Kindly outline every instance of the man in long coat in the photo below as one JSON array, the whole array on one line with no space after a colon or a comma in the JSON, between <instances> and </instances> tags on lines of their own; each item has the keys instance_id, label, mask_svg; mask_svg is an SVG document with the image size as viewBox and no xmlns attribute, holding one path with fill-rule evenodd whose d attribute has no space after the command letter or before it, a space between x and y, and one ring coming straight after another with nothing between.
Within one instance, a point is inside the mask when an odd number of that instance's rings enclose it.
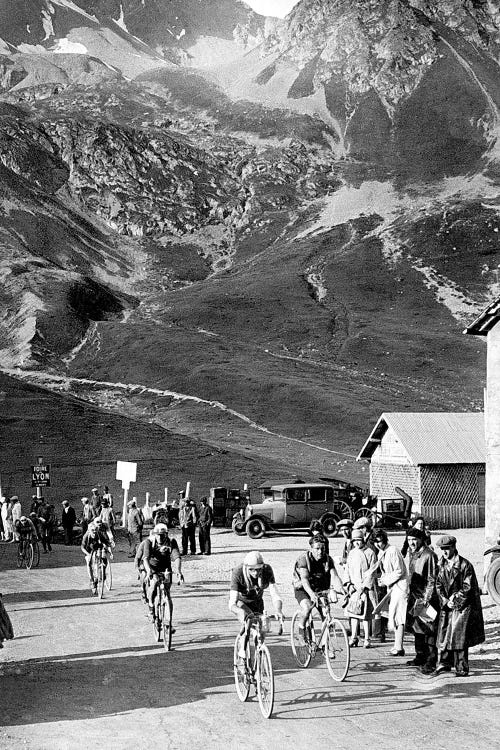
<instances>
[{"instance_id":1,"label":"man in long coat","mask_svg":"<svg viewBox=\"0 0 500 750\"><path fill-rule=\"evenodd\" d=\"M453 665L457 677L465 677L469 674L468 649L485 641L485 635L480 592L474 569L470 562L458 554L456 546L456 537L445 535L437 540L436 545L442 550L442 557L439 563L436 581L436 587L441 609L438 628L437 643L440 659L437 671L451 671Z\"/></svg>"},{"instance_id":2,"label":"man in long coat","mask_svg":"<svg viewBox=\"0 0 500 750\"><path fill-rule=\"evenodd\" d=\"M427 546L425 532L413 526L407 532L407 539L410 552L409 561L410 591L406 627L414 634L415 644L415 658L406 664L413 666L421 666L423 674L432 674L436 668L437 658L436 638L438 621L439 601L435 588L437 569L437 559L435 553Z\"/></svg>"}]
</instances>

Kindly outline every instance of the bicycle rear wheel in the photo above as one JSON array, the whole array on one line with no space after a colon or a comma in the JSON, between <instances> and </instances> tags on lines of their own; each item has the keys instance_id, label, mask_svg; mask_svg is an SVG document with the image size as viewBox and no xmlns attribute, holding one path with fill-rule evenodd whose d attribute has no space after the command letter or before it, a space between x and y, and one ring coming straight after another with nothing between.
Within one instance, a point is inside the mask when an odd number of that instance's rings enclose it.
<instances>
[{"instance_id":1,"label":"bicycle rear wheel","mask_svg":"<svg viewBox=\"0 0 500 750\"><path fill-rule=\"evenodd\" d=\"M304 643L303 639L299 637L299 625L302 614L300 610L293 615L290 634L292 651L296 660L298 665L303 668L307 668L310 663L312 657L311 648L308 643ZM309 627L306 627L305 634L310 640L311 633Z\"/></svg>"},{"instance_id":2,"label":"bicycle rear wheel","mask_svg":"<svg viewBox=\"0 0 500 750\"><path fill-rule=\"evenodd\" d=\"M30 543L26 545L25 550L25 564L27 569L31 569L33 567L34 557L34 552L33 545Z\"/></svg>"},{"instance_id":3,"label":"bicycle rear wheel","mask_svg":"<svg viewBox=\"0 0 500 750\"><path fill-rule=\"evenodd\" d=\"M270 654L266 645L262 644L258 652L257 673L257 695L262 715L266 718L270 718L274 704L274 676Z\"/></svg>"},{"instance_id":4,"label":"bicycle rear wheel","mask_svg":"<svg viewBox=\"0 0 500 750\"><path fill-rule=\"evenodd\" d=\"M250 691L250 682L247 671L247 666L245 662L248 662L248 648L247 651L247 659L245 660L238 657L238 653L240 640L239 634L235 639L233 665L234 669L234 678L236 691L241 702L245 702L248 698Z\"/></svg>"},{"instance_id":5,"label":"bicycle rear wheel","mask_svg":"<svg viewBox=\"0 0 500 750\"><path fill-rule=\"evenodd\" d=\"M164 647L166 651L171 651L172 635L172 620L171 609L169 600L165 596L162 609L162 625L163 641Z\"/></svg>"},{"instance_id":6,"label":"bicycle rear wheel","mask_svg":"<svg viewBox=\"0 0 500 750\"><path fill-rule=\"evenodd\" d=\"M325 631L324 650L326 665L332 678L337 681L343 681L348 673L350 662L350 650L348 638L346 631L343 625L339 620L332 618Z\"/></svg>"},{"instance_id":7,"label":"bicycle rear wheel","mask_svg":"<svg viewBox=\"0 0 500 750\"><path fill-rule=\"evenodd\" d=\"M38 567L40 562L40 550L39 545L37 541L36 540L33 544L33 567Z\"/></svg>"},{"instance_id":8,"label":"bicycle rear wheel","mask_svg":"<svg viewBox=\"0 0 500 750\"><path fill-rule=\"evenodd\" d=\"M111 564L109 560L108 560L105 572L105 585L106 589L109 593L112 587L112 575Z\"/></svg>"}]
</instances>

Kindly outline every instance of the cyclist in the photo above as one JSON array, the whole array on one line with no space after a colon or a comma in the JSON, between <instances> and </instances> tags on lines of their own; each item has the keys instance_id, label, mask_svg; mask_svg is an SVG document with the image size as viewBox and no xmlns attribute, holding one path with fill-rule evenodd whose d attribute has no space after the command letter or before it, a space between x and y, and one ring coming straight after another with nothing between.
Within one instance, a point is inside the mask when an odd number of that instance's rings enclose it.
<instances>
[{"instance_id":1,"label":"cyclist","mask_svg":"<svg viewBox=\"0 0 500 750\"><path fill-rule=\"evenodd\" d=\"M102 522L98 518L89 525L87 530L82 539L81 548L85 558L92 591L95 595L97 591L97 580L95 579L91 564L92 558L92 553L103 549L103 557L105 570L107 566L108 556L111 552L111 543L108 535L104 529Z\"/></svg>"},{"instance_id":2,"label":"cyclist","mask_svg":"<svg viewBox=\"0 0 500 750\"><path fill-rule=\"evenodd\" d=\"M170 589L172 578L172 562L179 583L184 580L181 568L181 557L176 540L169 537L168 528L164 523L158 523L153 529L151 537L145 540L142 552L142 560L139 564L139 571L143 567L147 580L147 597L150 614L154 616L154 599L160 580L160 574L164 575L164 591L169 602L171 614L173 614L173 605L170 593Z\"/></svg>"},{"instance_id":3,"label":"cyclist","mask_svg":"<svg viewBox=\"0 0 500 750\"><path fill-rule=\"evenodd\" d=\"M24 515L23 515L14 522L14 530L18 543L20 554L24 554L27 549L29 543L34 539L38 538L37 530L33 521Z\"/></svg>"},{"instance_id":4,"label":"cyclist","mask_svg":"<svg viewBox=\"0 0 500 750\"><path fill-rule=\"evenodd\" d=\"M335 567L334 561L327 553L323 536L317 535L310 539L310 550L303 553L297 558L294 568L293 581L295 597L301 609L301 615L299 625L299 636L305 644L305 628L310 613L313 607L318 605L319 601L318 594L323 591L330 590L330 601L337 602L337 592L343 592L342 581Z\"/></svg>"},{"instance_id":5,"label":"cyclist","mask_svg":"<svg viewBox=\"0 0 500 750\"><path fill-rule=\"evenodd\" d=\"M251 616L255 614L262 614L264 610L263 596L265 589L269 590L277 619L283 621L282 606L282 601L277 588L272 567L264 562L262 555L259 551L251 551L245 557L242 564L233 569L230 588L229 603L229 610L235 614L241 624L240 636L244 635L237 655L241 658L245 658L250 628Z\"/></svg>"}]
</instances>

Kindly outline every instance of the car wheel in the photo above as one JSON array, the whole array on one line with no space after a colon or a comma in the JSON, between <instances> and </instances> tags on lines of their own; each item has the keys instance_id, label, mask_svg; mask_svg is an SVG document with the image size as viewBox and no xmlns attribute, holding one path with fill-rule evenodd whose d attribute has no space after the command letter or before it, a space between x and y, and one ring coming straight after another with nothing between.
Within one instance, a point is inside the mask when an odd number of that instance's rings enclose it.
<instances>
[{"instance_id":1,"label":"car wheel","mask_svg":"<svg viewBox=\"0 0 500 750\"><path fill-rule=\"evenodd\" d=\"M338 521L337 517L332 514L324 515L320 520L322 526L323 532L326 537L331 537L335 536L338 530Z\"/></svg>"},{"instance_id":2,"label":"car wheel","mask_svg":"<svg viewBox=\"0 0 500 750\"><path fill-rule=\"evenodd\" d=\"M265 531L265 527L263 522L259 519L253 519L248 521L246 525L246 531L248 536L252 539L256 539L260 538L264 535Z\"/></svg>"}]
</instances>

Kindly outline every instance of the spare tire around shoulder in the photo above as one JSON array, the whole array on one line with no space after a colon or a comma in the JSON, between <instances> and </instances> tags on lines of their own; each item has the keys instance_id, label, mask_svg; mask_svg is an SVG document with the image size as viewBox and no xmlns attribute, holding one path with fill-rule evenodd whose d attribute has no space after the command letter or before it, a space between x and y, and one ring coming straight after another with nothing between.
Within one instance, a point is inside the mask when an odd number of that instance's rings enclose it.
<instances>
[{"instance_id":1,"label":"spare tire around shoulder","mask_svg":"<svg viewBox=\"0 0 500 750\"><path fill-rule=\"evenodd\" d=\"M337 534L338 530L338 524L339 518L332 513L326 513L320 518L320 522L322 526L323 532L326 537L333 537Z\"/></svg>"},{"instance_id":2,"label":"spare tire around shoulder","mask_svg":"<svg viewBox=\"0 0 500 750\"><path fill-rule=\"evenodd\" d=\"M265 527L264 522L258 518L254 518L247 521L246 526L246 532L250 539L256 539L260 538L264 535L265 531Z\"/></svg>"},{"instance_id":3,"label":"spare tire around shoulder","mask_svg":"<svg viewBox=\"0 0 500 750\"><path fill-rule=\"evenodd\" d=\"M486 582L488 593L491 598L496 604L500 604L500 557L493 559L488 569L486 576Z\"/></svg>"}]
</instances>

